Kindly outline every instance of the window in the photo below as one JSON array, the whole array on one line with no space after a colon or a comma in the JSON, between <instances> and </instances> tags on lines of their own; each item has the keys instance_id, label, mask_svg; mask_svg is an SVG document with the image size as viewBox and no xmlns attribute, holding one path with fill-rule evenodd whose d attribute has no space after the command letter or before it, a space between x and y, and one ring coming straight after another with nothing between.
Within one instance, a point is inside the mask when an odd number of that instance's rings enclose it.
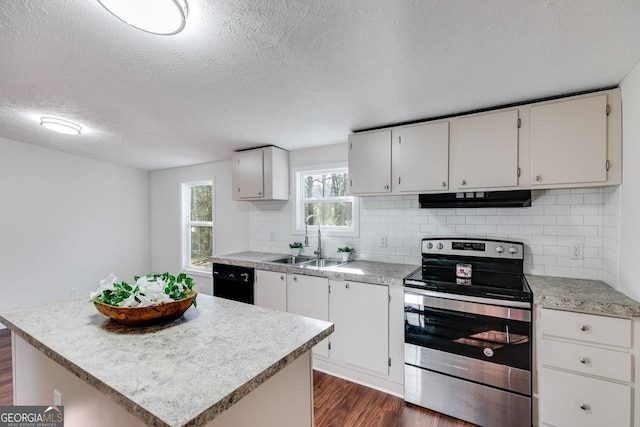
<instances>
[{"instance_id":1,"label":"window","mask_svg":"<svg viewBox=\"0 0 640 427\"><path fill-rule=\"evenodd\" d=\"M319 224L325 235L336 236L358 236L358 210L357 199L349 194L349 177L346 165L328 165L324 167L299 168L295 171L296 187L296 219L295 229L297 234L305 233L305 221L311 214L316 217L310 219L309 223L315 230Z\"/></svg>"},{"instance_id":2,"label":"window","mask_svg":"<svg viewBox=\"0 0 640 427\"><path fill-rule=\"evenodd\" d=\"M209 257L213 256L213 186L212 181L201 181L182 184L183 218L183 235L182 268L186 270L211 272L211 263Z\"/></svg>"}]
</instances>

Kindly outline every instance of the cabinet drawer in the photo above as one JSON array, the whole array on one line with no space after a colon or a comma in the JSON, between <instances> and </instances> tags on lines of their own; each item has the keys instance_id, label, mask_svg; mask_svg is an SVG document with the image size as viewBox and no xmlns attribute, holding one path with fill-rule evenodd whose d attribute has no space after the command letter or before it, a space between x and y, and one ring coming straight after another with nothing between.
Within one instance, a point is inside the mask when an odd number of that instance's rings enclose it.
<instances>
[{"instance_id":1,"label":"cabinet drawer","mask_svg":"<svg viewBox=\"0 0 640 427\"><path fill-rule=\"evenodd\" d=\"M541 417L541 422L547 424L560 427L567 426L593 427L612 426L631 426L631 390L630 386L618 384L607 381L589 378L574 374L566 373L543 367L540 387Z\"/></svg>"},{"instance_id":2,"label":"cabinet drawer","mask_svg":"<svg viewBox=\"0 0 640 427\"><path fill-rule=\"evenodd\" d=\"M543 335L551 335L559 337L585 341L594 343L610 345L629 348L631 345L631 319L625 319L556 310L542 309L542 329Z\"/></svg>"},{"instance_id":3,"label":"cabinet drawer","mask_svg":"<svg viewBox=\"0 0 640 427\"><path fill-rule=\"evenodd\" d=\"M613 350L598 348L546 339L543 339L542 348L542 361L543 365L565 369L627 382L631 382L631 354Z\"/></svg>"}]
</instances>

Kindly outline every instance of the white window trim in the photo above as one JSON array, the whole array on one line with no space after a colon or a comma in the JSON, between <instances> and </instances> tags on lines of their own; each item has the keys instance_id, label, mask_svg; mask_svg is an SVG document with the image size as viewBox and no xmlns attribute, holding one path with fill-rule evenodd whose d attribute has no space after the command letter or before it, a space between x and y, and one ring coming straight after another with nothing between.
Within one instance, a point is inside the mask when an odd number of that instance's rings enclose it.
<instances>
[{"instance_id":1,"label":"white window trim","mask_svg":"<svg viewBox=\"0 0 640 427\"><path fill-rule=\"evenodd\" d=\"M305 235L305 230L304 220L301 213L304 212L302 195L301 174L311 172L313 173L331 171L338 169L344 169L348 168L347 162L334 163L300 166L293 167L291 179L292 185L292 192L295 196L294 205L293 226L292 235ZM359 237L359 219L360 215L359 204L359 197L353 196L346 196L353 199L353 226L351 230L346 230L335 227L325 226L320 226L323 236L334 237ZM342 201L345 197L332 197L330 198L322 198L322 201ZM317 231L317 225L309 226L309 234L314 236Z\"/></svg>"},{"instance_id":2,"label":"white window trim","mask_svg":"<svg viewBox=\"0 0 640 427\"><path fill-rule=\"evenodd\" d=\"M211 226L214 232L212 234L212 248L215 248L215 192L214 179L209 180L187 181L181 183L180 189L181 197L181 203L180 207L181 211L180 230L181 241L180 256L180 261L181 271L195 275L208 277L212 277L212 268L199 268L190 265L190 258L191 238L190 227L200 225ZM190 193L189 188L197 185L211 185L212 189L212 217L214 221L210 222L190 221Z\"/></svg>"}]
</instances>

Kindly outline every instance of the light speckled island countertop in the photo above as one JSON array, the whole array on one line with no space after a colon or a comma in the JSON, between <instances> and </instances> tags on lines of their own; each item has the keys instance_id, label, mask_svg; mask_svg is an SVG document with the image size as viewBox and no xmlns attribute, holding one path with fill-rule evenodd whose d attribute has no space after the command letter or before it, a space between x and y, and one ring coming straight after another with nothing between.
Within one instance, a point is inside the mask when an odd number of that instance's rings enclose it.
<instances>
[{"instance_id":1,"label":"light speckled island countertop","mask_svg":"<svg viewBox=\"0 0 640 427\"><path fill-rule=\"evenodd\" d=\"M189 308L183 317L167 324L144 327L128 327L120 325L100 314L86 296L34 306L0 311L0 322L37 349L78 377L102 392L148 425L172 426L201 425L213 419L332 333L334 324L200 294L197 298L198 306Z\"/></svg>"},{"instance_id":2,"label":"light speckled island countertop","mask_svg":"<svg viewBox=\"0 0 640 427\"><path fill-rule=\"evenodd\" d=\"M595 280L575 279L557 277L526 275L527 281L534 295L534 303L546 308L555 308L565 310L622 317L640 317L640 303L617 291L602 281Z\"/></svg>"},{"instance_id":3,"label":"light speckled island countertop","mask_svg":"<svg viewBox=\"0 0 640 427\"><path fill-rule=\"evenodd\" d=\"M299 274L329 278L331 280L342 280L355 281L393 286L403 286L403 278L417 269L418 265L397 264L354 260L342 266L319 270L287 264L271 263L267 261L280 257L288 256L288 254L271 253L247 251L243 252L212 257L212 262L233 265L256 268L256 269L286 273Z\"/></svg>"}]
</instances>

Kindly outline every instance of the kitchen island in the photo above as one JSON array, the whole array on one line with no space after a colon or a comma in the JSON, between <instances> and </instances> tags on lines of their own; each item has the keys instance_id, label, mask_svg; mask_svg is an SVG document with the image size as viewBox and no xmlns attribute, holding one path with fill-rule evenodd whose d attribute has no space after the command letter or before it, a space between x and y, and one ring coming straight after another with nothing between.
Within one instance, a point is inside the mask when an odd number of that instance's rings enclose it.
<instances>
[{"instance_id":1,"label":"kitchen island","mask_svg":"<svg viewBox=\"0 0 640 427\"><path fill-rule=\"evenodd\" d=\"M14 405L54 405L54 389L62 393L66 426L95 426L132 425L185 426L210 425L312 426L313 422L311 348L334 330L330 323L199 294L197 308L191 307L181 318L169 323L145 327L129 327L120 325L102 315L83 297L0 312L0 321L12 330L14 370Z\"/></svg>"}]
</instances>

